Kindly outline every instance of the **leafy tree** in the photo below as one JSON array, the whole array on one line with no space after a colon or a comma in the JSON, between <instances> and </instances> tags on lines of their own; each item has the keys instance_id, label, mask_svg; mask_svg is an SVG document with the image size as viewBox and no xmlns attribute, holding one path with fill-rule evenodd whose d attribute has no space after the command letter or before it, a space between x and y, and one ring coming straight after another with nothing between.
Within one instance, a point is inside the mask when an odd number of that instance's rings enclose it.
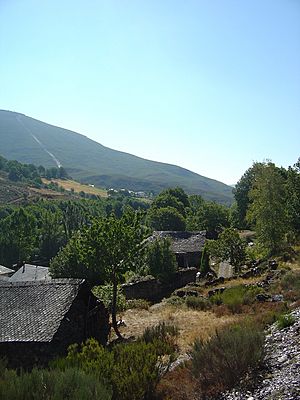
<instances>
[{"instance_id":1,"label":"leafy tree","mask_svg":"<svg viewBox=\"0 0 300 400\"><path fill-rule=\"evenodd\" d=\"M147 219L148 224L152 229L157 230L182 231L184 231L186 226L184 217L180 213L178 210L172 207L166 207L162 208L150 208L148 212Z\"/></svg>"},{"instance_id":2,"label":"leafy tree","mask_svg":"<svg viewBox=\"0 0 300 400\"><path fill-rule=\"evenodd\" d=\"M111 283L113 287L112 308L112 323L118 337L122 337L117 327L116 313L117 295L118 285L122 279L125 272L135 267L136 260L140 255L143 244L144 230L141 224L142 215L138 213L128 212L118 219L113 215L107 218L99 218L93 220L91 226L85 228L81 233L74 236L65 248L58 255L52 262L50 266L51 272L54 276L62 276L68 274L72 277L76 274L86 278L93 284ZM76 267L72 273L72 264Z\"/></svg>"},{"instance_id":3,"label":"leafy tree","mask_svg":"<svg viewBox=\"0 0 300 400\"><path fill-rule=\"evenodd\" d=\"M151 207L154 208L162 208L171 207L177 210L181 215L185 217L185 209L183 203L180 201L175 197L169 194L165 193L164 193L162 194L161 194L157 197L154 200Z\"/></svg>"},{"instance_id":4,"label":"leafy tree","mask_svg":"<svg viewBox=\"0 0 300 400\"><path fill-rule=\"evenodd\" d=\"M82 253L82 234L79 232L75 232L72 237L68 242L65 247L61 248L57 255L51 260L50 265L50 274L55 278L76 278L85 279L92 285L105 283L97 270L91 268L83 262Z\"/></svg>"},{"instance_id":5,"label":"leafy tree","mask_svg":"<svg viewBox=\"0 0 300 400\"><path fill-rule=\"evenodd\" d=\"M46 260L50 260L52 258L57 254L59 250L66 242L66 236L65 238L63 227L61 223L62 217L62 213L57 207L53 207L52 210L41 208L40 213L38 220L39 228L39 249L40 257Z\"/></svg>"},{"instance_id":6,"label":"leafy tree","mask_svg":"<svg viewBox=\"0 0 300 400\"><path fill-rule=\"evenodd\" d=\"M174 254L170 248L171 243L167 238L162 240L156 240L148 245L146 251L146 264L148 265L150 274L164 282L167 282L173 275L177 267L176 258Z\"/></svg>"},{"instance_id":7,"label":"leafy tree","mask_svg":"<svg viewBox=\"0 0 300 400\"><path fill-rule=\"evenodd\" d=\"M190 203L189 202L189 198L187 194L185 193L183 189L179 187L174 187L176 188L169 188L167 189L163 192L161 193L166 193L166 194L174 197L184 205L184 207L189 207Z\"/></svg>"},{"instance_id":8,"label":"leafy tree","mask_svg":"<svg viewBox=\"0 0 300 400\"><path fill-rule=\"evenodd\" d=\"M0 222L0 263L6 265L10 265L19 261L28 261L33 254L37 244L37 233L36 224L34 216L23 208L21 207L12 212L12 213Z\"/></svg>"},{"instance_id":9,"label":"leafy tree","mask_svg":"<svg viewBox=\"0 0 300 400\"><path fill-rule=\"evenodd\" d=\"M89 223L88 213L83 203L77 202L68 201L66 202L62 202L58 204L62 212L62 218L65 235L67 239L71 238L72 234L77 231L81 229L88 221Z\"/></svg>"},{"instance_id":10,"label":"leafy tree","mask_svg":"<svg viewBox=\"0 0 300 400\"><path fill-rule=\"evenodd\" d=\"M248 222L246 218L247 211L249 207L250 203L249 193L253 185L256 175L260 169L264 165L261 163L256 162L246 171L238 182L233 190L234 195L236 203L236 209L235 211L239 229L244 229L249 227Z\"/></svg>"},{"instance_id":11,"label":"leafy tree","mask_svg":"<svg viewBox=\"0 0 300 400\"><path fill-rule=\"evenodd\" d=\"M288 168L286 181L287 195L287 215L290 226L290 238L297 239L300 233L300 157L298 161L293 167Z\"/></svg>"},{"instance_id":12,"label":"leafy tree","mask_svg":"<svg viewBox=\"0 0 300 400\"><path fill-rule=\"evenodd\" d=\"M220 237L216 240L209 241L207 245L208 250L211 255L218 258L223 261L229 260L230 264L234 266L236 269L245 262L245 256L246 242L241 238L236 230L232 228L227 228L218 236Z\"/></svg>"},{"instance_id":13,"label":"leafy tree","mask_svg":"<svg viewBox=\"0 0 300 400\"><path fill-rule=\"evenodd\" d=\"M285 235L289 229L286 208L286 191L284 178L277 167L273 163L269 162L263 165L256 174L256 177L249 195L251 202L247 215L248 221L255 225L256 232L258 241L265 250L271 255L276 254L284 246L285 240Z\"/></svg>"},{"instance_id":14,"label":"leafy tree","mask_svg":"<svg viewBox=\"0 0 300 400\"><path fill-rule=\"evenodd\" d=\"M188 209L186 221L187 229L193 231L206 230L209 236L213 238L217 237L219 232L224 228L229 226L229 209L225 206L218 204L214 202L206 202L202 197L197 195L192 195L194 196L190 196L190 206Z\"/></svg>"}]
</instances>

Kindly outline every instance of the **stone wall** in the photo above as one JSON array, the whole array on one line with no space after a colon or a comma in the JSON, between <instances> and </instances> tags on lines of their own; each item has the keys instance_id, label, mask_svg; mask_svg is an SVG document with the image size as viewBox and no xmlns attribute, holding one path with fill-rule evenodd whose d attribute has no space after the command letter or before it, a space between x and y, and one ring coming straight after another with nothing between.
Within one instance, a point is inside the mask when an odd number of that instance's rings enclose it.
<instances>
[{"instance_id":1,"label":"stone wall","mask_svg":"<svg viewBox=\"0 0 300 400\"><path fill-rule=\"evenodd\" d=\"M128 300L138 298L148 300L154 302L159 301L163 298L169 296L174 290L184 286L188 283L196 281L196 276L197 268L180 269L175 275L173 280L167 283L163 283L154 278L147 280L122 285L123 292Z\"/></svg>"}]
</instances>

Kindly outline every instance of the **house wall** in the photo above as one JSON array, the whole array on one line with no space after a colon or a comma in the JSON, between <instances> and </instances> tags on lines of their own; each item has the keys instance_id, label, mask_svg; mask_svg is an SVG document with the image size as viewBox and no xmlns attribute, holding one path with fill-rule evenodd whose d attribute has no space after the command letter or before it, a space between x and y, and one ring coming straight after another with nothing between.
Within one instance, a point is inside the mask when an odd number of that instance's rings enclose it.
<instances>
[{"instance_id":1,"label":"house wall","mask_svg":"<svg viewBox=\"0 0 300 400\"><path fill-rule=\"evenodd\" d=\"M193 252L188 253L176 253L176 260L179 268L190 268L192 267L199 268L200 266L202 254L201 252Z\"/></svg>"},{"instance_id":2,"label":"house wall","mask_svg":"<svg viewBox=\"0 0 300 400\"><path fill-rule=\"evenodd\" d=\"M188 283L196 281L196 276L197 268L188 268L177 271L172 281L167 283L162 283L155 279L155 278L144 281L141 281L129 284L121 285L127 300L140 298L155 302L160 300L165 297L169 296L174 290L184 286Z\"/></svg>"}]
</instances>

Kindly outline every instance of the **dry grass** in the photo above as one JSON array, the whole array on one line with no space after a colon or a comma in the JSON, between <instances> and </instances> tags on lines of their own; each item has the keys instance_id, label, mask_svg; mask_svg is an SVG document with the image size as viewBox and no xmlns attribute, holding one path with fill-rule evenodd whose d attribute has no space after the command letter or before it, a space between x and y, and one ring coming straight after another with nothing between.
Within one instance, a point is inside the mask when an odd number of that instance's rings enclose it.
<instances>
[{"instance_id":1,"label":"dry grass","mask_svg":"<svg viewBox=\"0 0 300 400\"><path fill-rule=\"evenodd\" d=\"M33 188L29 188L30 192L43 196L57 197L61 198L65 196L63 193L57 192L50 189L45 189Z\"/></svg>"},{"instance_id":2,"label":"dry grass","mask_svg":"<svg viewBox=\"0 0 300 400\"><path fill-rule=\"evenodd\" d=\"M43 179L43 182L47 184L52 183L50 182L56 183L61 187L68 191L71 191L71 189L74 189L74 192L79 193L82 191L89 194L93 194L102 197L107 197L107 191L103 189L98 188L87 185L71 180L52 179L51 181L47 180L48 179Z\"/></svg>"},{"instance_id":3,"label":"dry grass","mask_svg":"<svg viewBox=\"0 0 300 400\"><path fill-rule=\"evenodd\" d=\"M216 330L228 324L238 320L241 317L236 315L229 315L218 317L213 312L200 311L187 309L185 306L177 307L163 303L159 303L151 307L147 310L131 309L126 311L122 316L125 321L127 326L122 328L121 332L126 337L134 336L137 337L143 334L146 327L154 326L163 321L175 325L179 328L179 334L178 341L179 353L184 354L189 350L196 337L200 337L206 339L212 336Z\"/></svg>"}]
</instances>

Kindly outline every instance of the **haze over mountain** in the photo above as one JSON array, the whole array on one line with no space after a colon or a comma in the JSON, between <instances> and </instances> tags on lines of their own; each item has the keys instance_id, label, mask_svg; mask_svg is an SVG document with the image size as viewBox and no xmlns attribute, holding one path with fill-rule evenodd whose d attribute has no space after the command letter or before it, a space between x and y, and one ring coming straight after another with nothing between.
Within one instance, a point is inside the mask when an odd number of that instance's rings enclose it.
<instances>
[{"instance_id":1,"label":"haze over mountain","mask_svg":"<svg viewBox=\"0 0 300 400\"><path fill-rule=\"evenodd\" d=\"M73 178L86 183L91 183L101 187L125 188L129 190L142 191L153 191L157 193L167 187L179 186L191 194L200 194L206 199L228 204L232 203L232 188L218 181L207 178L178 166L147 160L133 155L108 148L92 140L81 134L65 129L51 125L15 112L0 110L0 154L8 159L14 159L24 163L30 163L47 167L56 166L63 166Z\"/></svg>"}]
</instances>

